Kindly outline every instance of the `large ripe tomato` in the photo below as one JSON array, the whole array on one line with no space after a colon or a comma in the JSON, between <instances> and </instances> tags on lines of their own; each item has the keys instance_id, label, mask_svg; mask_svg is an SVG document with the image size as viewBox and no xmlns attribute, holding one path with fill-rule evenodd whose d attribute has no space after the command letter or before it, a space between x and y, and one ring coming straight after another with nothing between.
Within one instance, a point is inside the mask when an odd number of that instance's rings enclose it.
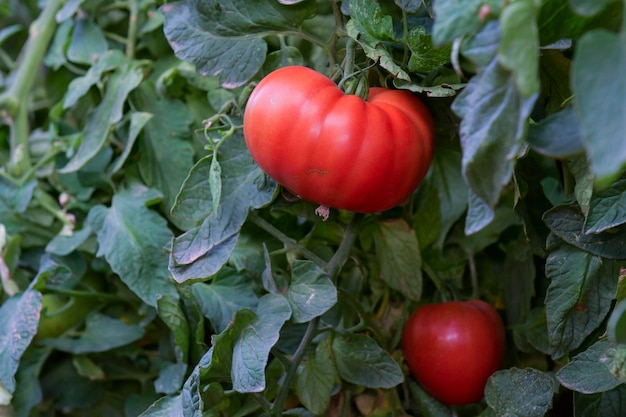
<instances>
[{"instance_id":1,"label":"large ripe tomato","mask_svg":"<svg viewBox=\"0 0 626 417\"><path fill-rule=\"evenodd\" d=\"M467 404L479 401L484 396L484 388L489 377L501 367L504 353L505 339L503 323L497 312L491 305L479 300L455 301L422 306L410 315L403 330L402 347L405 359L412 374L421 385L433 396L442 402L453 405Z\"/></svg>"},{"instance_id":2,"label":"large ripe tomato","mask_svg":"<svg viewBox=\"0 0 626 417\"><path fill-rule=\"evenodd\" d=\"M262 170L279 183L304 200L331 207L366 213L384 211L404 202L417 187L427 172L434 153L434 127L432 117L425 105L410 92L380 88L370 88L368 101L364 101L358 96L344 94L331 79L307 67L292 66L276 70L263 79L254 90L246 106L244 117L244 135L249 151Z\"/></svg>"}]
</instances>

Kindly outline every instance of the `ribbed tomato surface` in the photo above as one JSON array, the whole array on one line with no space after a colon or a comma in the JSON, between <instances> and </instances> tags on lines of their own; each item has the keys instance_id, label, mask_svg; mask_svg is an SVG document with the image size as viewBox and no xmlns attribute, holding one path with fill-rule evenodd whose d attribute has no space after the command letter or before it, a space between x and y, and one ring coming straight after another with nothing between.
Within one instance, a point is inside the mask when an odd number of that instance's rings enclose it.
<instances>
[{"instance_id":1,"label":"ribbed tomato surface","mask_svg":"<svg viewBox=\"0 0 626 417\"><path fill-rule=\"evenodd\" d=\"M246 106L244 117L244 135L250 153L261 169L280 184L304 200L331 207L365 213L384 211L402 203L413 193L425 176L433 157L435 136L433 119L427 107L410 92L380 88L371 88L367 102L357 96L344 94L331 79L307 67L292 66L276 70L263 79L254 90Z\"/></svg>"}]
</instances>

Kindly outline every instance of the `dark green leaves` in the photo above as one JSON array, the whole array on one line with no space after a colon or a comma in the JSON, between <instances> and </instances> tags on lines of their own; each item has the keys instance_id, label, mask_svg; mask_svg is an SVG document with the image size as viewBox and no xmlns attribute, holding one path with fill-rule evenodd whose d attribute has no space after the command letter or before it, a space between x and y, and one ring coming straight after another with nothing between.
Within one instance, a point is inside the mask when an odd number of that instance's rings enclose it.
<instances>
[{"instance_id":1,"label":"dark green leaves","mask_svg":"<svg viewBox=\"0 0 626 417\"><path fill-rule=\"evenodd\" d=\"M558 206L545 213L544 220L553 233L565 242L578 248L593 254L611 259L626 259L626 248L623 244L623 237L618 233L612 233L608 231L600 233L585 233L585 218L578 207L570 205ZM603 210L600 207L598 214Z\"/></svg>"},{"instance_id":2,"label":"dark green leaves","mask_svg":"<svg viewBox=\"0 0 626 417\"><path fill-rule=\"evenodd\" d=\"M611 346L607 340L601 340L592 345L589 349L575 356L569 363L559 370L556 376L560 383L564 386L575 391L586 394L598 393L611 390L622 383L609 372L609 369L601 360Z\"/></svg>"},{"instance_id":3,"label":"dark green leaves","mask_svg":"<svg viewBox=\"0 0 626 417\"><path fill-rule=\"evenodd\" d=\"M337 372L332 361L332 354L329 341L325 340L317 346L314 354L310 353L308 356L298 368L298 372L295 381L295 389L299 399L307 409L316 414L323 414L327 408L330 401L332 392L338 379Z\"/></svg>"},{"instance_id":4,"label":"dark green leaves","mask_svg":"<svg viewBox=\"0 0 626 417\"><path fill-rule=\"evenodd\" d=\"M380 268L381 278L391 287L399 291L407 298L419 300L422 289L421 258L419 247L415 233L403 220L381 222L375 234L376 253Z\"/></svg>"},{"instance_id":5,"label":"dark green leaves","mask_svg":"<svg viewBox=\"0 0 626 417\"><path fill-rule=\"evenodd\" d=\"M496 372L489 380L485 389L485 399L490 408L498 415L534 417L541 417L551 408L552 398L557 389L558 385L550 375L532 368L522 369L513 368L508 370Z\"/></svg>"},{"instance_id":6,"label":"dark green leaves","mask_svg":"<svg viewBox=\"0 0 626 417\"><path fill-rule=\"evenodd\" d=\"M478 0L464 1L461 8L456 0L439 0L434 3L434 9L436 16L433 35L435 43L440 45L446 43L450 43L456 38L466 34L471 35L479 31L490 15L497 15L503 2L502 0L492 0L488 1Z\"/></svg>"},{"instance_id":7,"label":"dark green leaves","mask_svg":"<svg viewBox=\"0 0 626 417\"><path fill-rule=\"evenodd\" d=\"M615 282L612 269L613 263L609 261L604 261L598 257L568 245L563 245L552 251L546 261L546 274L551 280L546 297L546 309L548 324L548 334L550 339L553 357L560 358L570 351L578 347L589 334L598 327L610 309L610 303L615 293Z\"/></svg>"},{"instance_id":8,"label":"dark green leaves","mask_svg":"<svg viewBox=\"0 0 626 417\"><path fill-rule=\"evenodd\" d=\"M270 0L252 3L241 0L220 1L204 0L189 0L165 5L161 8L165 16L164 31L177 56L196 65L198 71L204 75L220 76L220 84L226 87L233 88L244 84L258 72L264 62L267 51L267 44L262 37L276 31L297 30L302 22L314 13L315 3L311 1L302 2L294 6L281 6Z\"/></svg>"},{"instance_id":9,"label":"dark green leaves","mask_svg":"<svg viewBox=\"0 0 626 417\"><path fill-rule=\"evenodd\" d=\"M267 294L260 299L256 312L256 318L243 329L233 348L232 369L231 373L233 382L233 388L240 392L259 392L266 389L265 370L270 350L279 339L279 332L283 325L291 317L291 309L287 300L283 296L272 294Z\"/></svg>"},{"instance_id":10,"label":"dark green leaves","mask_svg":"<svg viewBox=\"0 0 626 417\"><path fill-rule=\"evenodd\" d=\"M581 123L583 138L591 163L592 170L601 183L606 184L615 179L626 165L626 149L623 145L626 138L626 120L624 114L626 107L626 81L622 75L623 70L626 66L626 27L616 34L603 30L590 31L581 37L577 46L572 71L572 87L575 94L576 110ZM584 11L598 11L588 9L589 2L576 2ZM612 80L610 83L598 82L599 78Z\"/></svg>"},{"instance_id":11,"label":"dark green leaves","mask_svg":"<svg viewBox=\"0 0 626 417\"><path fill-rule=\"evenodd\" d=\"M179 212L188 219L201 220L201 216L206 216L200 225L175 238L173 242L169 266L175 280L181 282L191 279L204 279L212 276L226 263L236 244L240 229L246 218L250 209L259 208L270 202L276 189L275 183L266 179L263 173L253 162L246 148L240 131L231 137L220 147L221 182L221 210L217 213L213 208L212 195L195 192L193 200L186 197L188 190L210 190L209 177L198 173L210 171L210 158L201 159L192 170L184 184L173 211L175 217Z\"/></svg>"},{"instance_id":12,"label":"dark green leaves","mask_svg":"<svg viewBox=\"0 0 626 417\"><path fill-rule=\"evenodd\" d=\"M391 388L401 383L404 379L402 372L398 364L367 335L355 335L337 336L332 343L332 350L339 375L348 382L373 388Z\"/></svg>"},{"instance_id":13,"label":"dark green leaves","mask_svg":"<svg viewBox=\"0 0 626 417\"><path fill-rule=\"evenodd\" d=\"M164 249L172 237L171 231L167 228L165 220L154 211L148 209L147 205L160 199L158 193L143 186L136 184L115 195L111 207L96 206L89 212L89 224L98 237L98 256L104 256L111 267L128 287L147 304L156 307L157 299L164 295L177 295L167 270L168 256Z\"/></svg>"},{"instance_id":14,"label":"dark green leaves","mask_svg":"<svg viewBox=\"0 0 626 417\"><path fill-rule=\"evenodd\" d=\"M122 320L113 318L97 312L88 314L84 331L78 338L64 337L53 339L47 339L44 343L59 350L76 354L90 353L95 352L102 352L134 342L143 336L144 332L140 326L126 324Z\"/></svg>"},{"instance_id":15,"label":"dark green leaves","mask_svg":"<svg viewBox=\"0 0 626 417\"><path fill-rule=\"evenodd\" d=\"M473 78L454 102L452 108L462 119L460 130L463 153L463 176L472 189L469 200L470 210L475 210L475 214L469 217L465 229L468 234L474 233L488 224L493 218L493 209L498 201L503 188L510 181L515 160L522 147L527 119L537 96L525 99L516 87L515 77L503 68L495 58L481 73Z\"/></svg>"},{"instance_id":16,"label":"dark green leaves","mask_svg":"<svg viewBox=\"0 0 626 417\"><path fill-rule=\"evenodd\" d=\"M294 261L292 268L292 279L286 295L292 310L294 323L305 323L323 314L331 308L337 302L337 291L327 274L313 263L309 261Z\"/></svg>"},{"instance_id":17,"label":"dark green leaves","mask_svg":"<svg viewBox=\"0 0 626 417\"><path fill-rule=\"evenodd\" d=\"M15 375L18 370L20 360L36 333L41 307L41 294L34 290L28 290L23 293L13 297L3 303L0 310L0 382L11 395L16 389Z\"/></svg>"}]
</instances>

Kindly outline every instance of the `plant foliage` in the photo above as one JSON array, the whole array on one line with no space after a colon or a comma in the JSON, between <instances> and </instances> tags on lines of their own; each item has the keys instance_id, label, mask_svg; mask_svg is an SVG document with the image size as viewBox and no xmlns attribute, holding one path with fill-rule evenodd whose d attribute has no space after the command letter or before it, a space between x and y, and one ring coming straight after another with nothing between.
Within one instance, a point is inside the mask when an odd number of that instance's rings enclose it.
<instances>
[{"instance_id":1,"label":"plant foliage","mask_svg":"<svg viewBox=\"0 0 626 417\"><path fill-rule=\"evenodd\" d=\"M0 4L0 415L17 416L338 416L565 415L626 416L626 76L626 2L618 0L413 0L225 0L26 1ZM296 199L258 169L246 149L241 125L247 97L260 79L274 69L291 64L309 66L348 87L367 83L419 93L432 111L438 128L437 151L428 176L405 206L366 216L333 209L327 222L315 215L315 205ZM507 362L488 382L482 402L454 409L431 398L408 373L400 348L402 325L415 306L449 297L484 299L499 308L507 327Z\"/></svg>"}]
</instances>

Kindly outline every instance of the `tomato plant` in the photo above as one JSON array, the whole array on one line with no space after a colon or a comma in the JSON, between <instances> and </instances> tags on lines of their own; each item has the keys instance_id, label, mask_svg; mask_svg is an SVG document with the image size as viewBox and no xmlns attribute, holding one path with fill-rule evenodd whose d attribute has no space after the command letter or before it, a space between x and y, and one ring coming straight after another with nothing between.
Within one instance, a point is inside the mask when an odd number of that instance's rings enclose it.
<instances>
[{"instance_id":1,"label":"tomato plant","mask_svg":"<svg viewBox=\"0 0 626 417\"><path fill-rule=\"evenodd\" d=\"M15 416L261 417L304 416L474 417L494 415L616 417L626 416L626 145L626 49L626 0L348 0L72 0L0 1L0 415ZM439 301L447 292L459 300L480 299L495 305L507 331L503 366L484 382L497 338L487 331L459 348L416 348L450 331L442 313L431 319L433 337L401 337L415 322L407 312ZM424 379L408 370L414 354L423 351L442 358ZM435 385L465 374L461 398L439 397ZM315 203L338 208L325 222L315 215ZM451 305L465 307L467 318L481 311L476 302ZM483 351L480 360L471 360L473 343ZM85 286L93 272L101 286Z\"/></svg>"},{"instance_id":2,"label":"tomato plant","mask_svg":"<svg viewBox=\"0 0 626 417\"><path fill-rule=\"evenodd\" d=\"M405 359L411 372L422 386L436 398L445 403L454 405L474 403L482 399L487 379L503 365L505 342L504 326L498 312L489 304L480 300L470 300L465 302L455 301L424 305L411 314L404 325L402 340L402 347Z\"/></svg>"},{"instance_id":3,"label":"tomato plant","mask_svg":"<svg viewBox=\"0 0 626 417\"><path fill-rule=\"evenodd\" d=\"M266 173L293 193L305 200L326 206L366 213L385 211L404 202L415 190L426 174L434 154L435 134L432 116L426 106L410 92L373 87L369 91L369 96L365 102L357 95L346 95L326 76L301 66L289 66L272 72L257 85L247 104L244 115L244 136L252 157Z\"/></svg>"}]
</instances>

